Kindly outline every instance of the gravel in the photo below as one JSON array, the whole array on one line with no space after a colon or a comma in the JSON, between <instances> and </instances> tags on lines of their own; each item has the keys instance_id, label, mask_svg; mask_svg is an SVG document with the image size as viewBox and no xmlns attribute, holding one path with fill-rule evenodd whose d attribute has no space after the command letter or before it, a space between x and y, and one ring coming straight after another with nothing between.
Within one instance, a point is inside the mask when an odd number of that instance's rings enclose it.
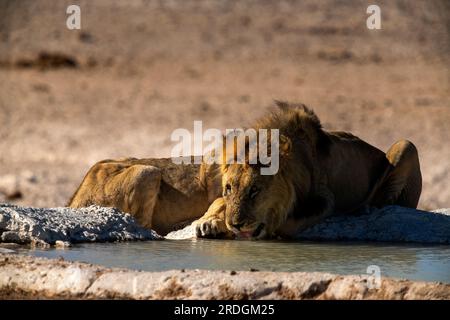
<instances>
[{"instance_id":1,"label":"gravel","mask_svg":"<svg viewBox=\"0 0 450 320\"><path fill-rule=\"evenodd\" d=\"M164 239L154 231L139 226L137 222L131 215L123 213L117 209L94 206L79 209L63 208L41 208L21 207L9 204L0 204L0 242L41 245L55 245L61 247L69 247L71 243L88 242L104 242ZM296 235L296 240L337 241L341 240L358 241L402 242L434 244L450 244L450 209L440 209L430 212L396 206L390 206L380 209L367 209L363 214L354 216L338 216L332 217ZM195 229L192 224L183 229L169 233L165 239L187 239L195 237Z\"/></svg>"},{"instance_id":2,"label":"gravel","mask_svg":"<svg viewBox=\"0 0 450 320\"><path fill-rule=\"evenodd\" d=\"M102 242L148 240L153 240L162 238L156 232L141 227L131 215L123 213L117 209L94 206L79 209L65 208L40 208L22 207L9 204L0 204L0 242L9 242L25 244L30 243L44 246L48 245L61 244L68 246L72 243L87 242Z\"/></svg>"},{"instance_id":3,"label":"gravel","mask_svg":"<svg viewBox=\"0 0 450 320\"><path fill-rule=\"evenodd\" d=\"M351 216L338 216L332 217L296 235L296 240L337 241L341 240L354 241L402 242L436 244L450 244L450 209L440 209L430 212L397 206L389 206L381 209L376 208L366 209L361 215ZM165 238L172 239L187 239L195 237L195 228L191 225L181 230L169 233Z\"/></svg>"}]
</instances>

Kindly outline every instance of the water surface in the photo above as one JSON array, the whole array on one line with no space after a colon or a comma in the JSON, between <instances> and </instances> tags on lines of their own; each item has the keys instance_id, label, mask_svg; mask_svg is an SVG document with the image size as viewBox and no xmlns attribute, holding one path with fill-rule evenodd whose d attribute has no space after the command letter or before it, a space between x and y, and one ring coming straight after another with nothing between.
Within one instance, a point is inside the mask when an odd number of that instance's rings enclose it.
<instances>
[{"instance_id":1,"label":"water surface","mask_svg":"<svg viewBox=\"0 0 450 320\"><path fill-rule=\"evenodd\" d=\"M436 246L360 243L287 242L273 241L258 241L216 240L197 239L195 240L175 240L117 243L79 244L67 249L20 249L21 253L35 256L53 258L62 257L67 260L76 260L113 267L120 267L150 271L160 271L174 269L194 269L249 270L253 268L263 271L314 271L341 274L365 274L369 265L379 265L382 276L386 276L416 280L450 282L450 246Z\"/></svg>"}]
</instances>

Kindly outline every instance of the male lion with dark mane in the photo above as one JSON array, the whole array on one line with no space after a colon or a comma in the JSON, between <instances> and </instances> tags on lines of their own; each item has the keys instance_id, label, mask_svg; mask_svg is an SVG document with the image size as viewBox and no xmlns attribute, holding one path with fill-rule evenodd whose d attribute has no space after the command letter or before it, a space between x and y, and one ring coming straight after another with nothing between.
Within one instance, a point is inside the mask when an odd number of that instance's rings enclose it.
<instances>
[{"instance_id":1,"label":"male lion with dark mane","mask_svg":"<svg viewBox=\"0 0 450 320\"><path fill-rule=\"evenodd\" d=\"M270 238L275 236L290 237L299 231L336 214L351 214L367 206L381 207L388 205L397 205L416 208L420 197L422 182L417 150L411 142L404 140L398 141L385 153L349 133L324 131L318 118L313 111L303 105L277 102L278 108L255 123L253 129L278 129L280 134L279 149L279 171L273 175L260 175L261 164L251 162L247 156L245 163L208 164L204 162L200 165L175 165L168 159L129 159L101 161L91 168L69 203L70 207L80 207L93 204L116 207L135 216L142 225L163 234L179 228L195 220L197 236L204 237Z\"/></svg>"}]
</instances>

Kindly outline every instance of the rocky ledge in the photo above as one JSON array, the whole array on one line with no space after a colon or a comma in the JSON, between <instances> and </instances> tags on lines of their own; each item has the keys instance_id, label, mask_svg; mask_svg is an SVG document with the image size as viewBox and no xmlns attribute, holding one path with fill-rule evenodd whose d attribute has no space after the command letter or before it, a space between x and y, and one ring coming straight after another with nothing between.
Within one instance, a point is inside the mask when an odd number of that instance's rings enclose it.
<instances>
[{"instance_id":1,"label":"rocky ledge","mask_svg":"<svg viewBox=\"0 0 450 320\"><path fill-rule=\"evenodd\" d=\"M389 206L381 209L371 208L366 210L359 215L347 216L338 216L332 217L304 231L297 234L295 238L299 240L338 241L342 240L353 241L407 242L434 244L450 244L450 209L441 209L430 212L395 206ZM186 239L195 237L195 228L191 225L183 229L168 234L165 238L174 239Z\"/></svg>"},{"instance_id":2,"label":"rocky ledge","mask_svg":"<svg viewBox=\"0 0 450 320\"><path fill-rule=\"evenodd\" d=\"M0 242L30 243L44 245L52 244L63 245L72 243L85 242L124 241L163 239L156 232L140 227L133 217L116 209L93 206L79 209L63 208L37 208L21 207L8 204L0 204ZM380 209L367 209L359 215L349 216L335 216L298 234L295 238L302 240L337 241L341 240L368 241L409 242L433 244L450 244L450 209L442 209L430 212L395 206L390 206ZM166 239L186 239L195 237L195 228L191 225L183 229L167 234Z\"/></svg>"},{"instance_id":3,"label":"rocky ledge","mask_svg":"<svg viewBox=\"0 0 450 320\"><path fill-rule=\"evenodd\" d=\"M125 214L114 208L106 208L95 206L80 209L62 208L37 208L21 207L8 204L0 204L0 242L11 242L25 244L30 243L45 246L51 244L70 245L70 243L87 242L99 242L145 240L159 239L162 238L153 231L140 227L133 217L129 214Z\"/></svg>"},{"instance_id":4,"label":"rocky ledge","mask_svg":"<svg viewBox=\"0 0 450 320\"><path fill-rule=\"evenodd\" d=\"M122 269L112 269L90 264L15 255L0 254L0 299L23 298L58 299L100 299L105 298L130 299L450 299L450 284L411 281L383 278L375 288L367 284L377 284L367 275L349 275L345 276L322 273L284 272L204 271L197 270L154 272L145 272Z\"/></svg>"},{"instance_id":5,"label":"rocky ledge","mask_svg":"<svg viewBox=\"0 0 450 320\"><path fill-rule=\"evenodd\" d=\"M374 208L366 210L363 214L356 216L339 216L333 217L298 234L296 239L321 240L333 241L340 240L374 241L391 242L409 242L433 244L450 244L450 209L441 209L431 212L396 206L389 206L379 209Z\"/></svg>"}]
</instances>

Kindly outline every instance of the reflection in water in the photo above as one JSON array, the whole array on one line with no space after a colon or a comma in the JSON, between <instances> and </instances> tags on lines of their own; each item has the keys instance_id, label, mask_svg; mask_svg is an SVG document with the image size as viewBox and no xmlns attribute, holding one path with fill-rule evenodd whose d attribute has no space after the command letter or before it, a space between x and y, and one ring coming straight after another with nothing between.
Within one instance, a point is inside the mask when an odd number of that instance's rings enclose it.
<instances>
[{"instance_id":1,"label":"reflection in water","mask_svg":"<svg viewBox=\"0 0 450 320\"><path fill-rule=\"evenodd\" d=\"M450 282L450 246L391 245L387 244L297 242L264 241L210 240L199 239L197 240L175 240L107 244L81 244L65 250L44 250L40 249L32 250L23 249L22 253L53 258L61 256L68 260L76 260L116 267L122 267L152 271L159 271L173 269L202 269L247 270L254 268L259 270L282 271L313 271L343 274L364 274L369 265L378 265L381 269L381 275L418 280Z\"/></svg>"}]
</instances>

